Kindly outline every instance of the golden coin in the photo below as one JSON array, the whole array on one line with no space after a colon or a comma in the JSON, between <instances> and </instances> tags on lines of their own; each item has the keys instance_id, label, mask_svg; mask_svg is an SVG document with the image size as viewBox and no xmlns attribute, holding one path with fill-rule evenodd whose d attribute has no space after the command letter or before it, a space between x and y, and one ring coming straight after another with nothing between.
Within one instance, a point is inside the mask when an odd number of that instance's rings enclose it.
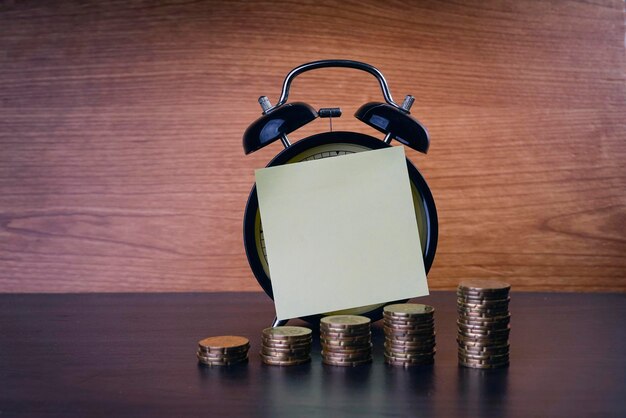
<instances>
[{"instance_id":1,"label":"golden coin","mask_svg":"<svg viewBox=\"0 0 626 418\"><path fill-rule=\"evenodd\" d=\"M475 364L459 361L459 365L460 365L467 368L484 369L492 369L508 367L510 362L506 362L501 364Z\"/></svg>"},{"instance_id":2,"label":"golden coin","mask_svg":"<svg viewBox=\"0 0 626 418\"><path fill-rule=\"evenodd\" d=\"M263 363L268 365L281 366L294 366L303 364L307 363L311 361L310 357L306 358L289 360L283 360L274 358L269 356L265 356L261 354L261 358Z\"/></svg>"},{"instance_id":3,"label":"golden coin","mask_svg":"<svg viewBox=\"0 0 626 418\"><path fill-rule=\"evenodd\" d=\"M207 365L222 366L226 366L244 362L249 358L246 356L240 358L234 359L222 360L224 359L209 359L205 357L197 355L198 361L203 364Z\"/></svg>"},{"instance_id":4,"label":"golden coin","mask_svg":"<svg viewBox=\"0 0 626 418\"><path fill-rule=\"evenodd\" d=\"M464 352L462 353L475 354L487 353L494 354L501 354L508 353L510 349L510 345L506 344L487 346L472 346L458 343L458 349L459 353Z\"/></svg>"},{"instance_id":5,"label":"golden coin","mask_svg":"<svg viewBox=\"0 0 626 418\"><path fill-rule=\"evenodd\" d=\"M508 362L509 355L508 351L501 354L481 353L477 354L473 353L458 352L459 358L461 358L465 361L479 361L493 363L498 363L507 360Z\"/></svg>"},{"instance_id":6,"label":"golden coin","mask_svg":"<svg viewBox=\"0 0 626 418\"><path fill-rule=\"evenodd\" d=\"M320 334L328 334L335 335L341 337L347 337L360 335L365 334L370 332L370 324L355 326L345 327L333 327L322 325L320 325Z\"/></svg>"},{"instance_id":7,"label":"golden coin","mask_svg":"<svg viewBox=\"0 0 626 418\"><path fill-rule=\"evenodd\" d=\"M366 351L358 353L337 353L335 352L322 350L321 354L322 358L337 361L355 361L364 360L371 357L371 350Z\"/></svg>"},{"instance_id":8,"label":"golden coin","mask_svg":"<svg viewBox=\"0 0 626 418\"><path fill-rule=\"evenodd\" d=\"M241 358L247 356L248 350L239 352L226 354L224 353L216 353L214 352L208 353L199 349L196 353L196 355L206 358L208 360L225 360Z\"/></svg>"},{"instance_id":9,"label":"golden coin","mask_svg":"<svg viewBox=\"0 0 626 418\"><path fill-rule=\"evenodd\" d=\"M357 338L371 335L371 330L369 326L358 329L351 329L348 331L343 330L339 331L338 329L330 330L320 327L320 335L327 338L341 339L352 338Z\"/></svg>"},{"instance_id":10,"label":"golden coin","mask_svg":"<svg viewBox=\"0 0 626 418\"><path fill-rule=\"evenodd\" d=\"M311 351L309 347L309 349L295 350L275 349L262 346L260 351L265 355L269 356L288 357L295 357L308 356Z\"/></svg>"},{"instance_id":11,"label":"golden coin","mask_svg":"<svg viewBox=\"0 0 626 418\"><path fill-rule=\"evenodd\" d=\"M429 352L397 352L385 351L385 355L392 358L399 360L413 360L417 361L425 358L426 357L431 357L435 355L436 351L437 350L433 350Z\"/></svg>"},{"instance_id":12,"label":"golden coin","mask_svg":"<svg viewBox=\"0 0 626 418\"><path fill-rule=\"evenodd\" d=\"M482 324L486 326L497 323L509 323L511 318L510 314L503 315L483 318L477 317L466 317L460 314L458 320L463 323L476 324Z\"/></svg>"},{"instance_id":13,"label":"golden coin","mask_svg":"<svg viewBox=\"0 0 626 418\"><path fill-rule=\"evenodd\" d=\"M312 339L310 338L302 340L281 340L269 339L262 336L262 344L268 346L280 348L292 348L308 346L312 345Z\"/></svg>"},{"instance_id":14,"label":"golden coin","mask_svg":"<svg viewBox=\"0 0 626 418\"><path fill-rule=\"evenodd\" d=\"M312 332L310 328L295 326L280 326L278 327L273 327L267 328L262 331L263 337L270 339L279 340L297 340L309 338L312 336Z\"/></svg>"},{"instance_id":15,"label":"golden coin","mask_svg":"<svg viewBox=\"0 0 626 418\"><path fill-rule=\"evenodd\" d=\"M427 353L435 351L436 344L425 345L416 347L414 346L401 346L385 343L384 347L386 351L397 353Z\"/></svg>"},{"instance_id":16,"label":"golden coin","mask_svg":"<svg viewBox=\"0 0 626 418\"><path fill-rule=\"evenodd\" d=\"M399 358L394 356L390 356L385 353L384 357L387 364L402 366L409 366L426 365L434 363L434 356L424 356L420 358L409 359L407 358Z\"/></svg>"},{"instance_id":17,"label":"golden coin","mask_svg":"<svg viewBox=\"0 0 626 418\"><path fill-rule=\"evenodd\" d=\"M384 328L383 331L385 335L391 338L407 338L411 337L416 338L423 338L421 339L429 338L435 335L437 333L433 329L425 330L397 330L389 328Z\"/></svg>"},{"instance_id":18,"label":"golden coin","mask_svg":"<svg viewBox=\"0 0 626 418\"><path fill-rule=\"evenodd\" d=\"M383 308L383 312L389 314L400 316L410 317L412 316L433 315L434 309L432 306L420 304L410 303L403 304L396 304L388 305Z\"/></svg>"},{"instance_id":19,"label":"golden coin","mask_svg":"<svg viewBox=\"0 0 626 418\"><path fill-rule=\"evenodd\" d=\"M465 280L458 284L458 288L460 291L489 293L490 292L505 292L510 290L511 286L510 284L500 281L488 279L476 279L474 280Z\"/></svg>"},{"instance_id":20,"label":"golden coin","mask_svg":"<svg viewBox=\"0 0 626 418\"><path fill-rule=\"evenodd\" d=\"M208 349L198 346L198 352L209 357L214 356L226 356L224 355L234 356L248 352L249 346L245 346L240 348L232 349L226 349L218 350L212 349Z\"/></svg>"},{"instance_id":21,"label":"golden coin","mask_svg":"<svg viewBox=\"0 0 626 418\"><path fill-rule=\"evenodd\" d=\"M366 317L357 315L334 315L321 318L320 322L322 326L325 326L335 328L347 328L359 326L365 326L371 323L370 319Z\"/></svg>"},{"instance_id":22,"label":"golden coin","mask_svg":"<svg viewBox=\"0 0 626 418\"><path fill-rule=\"evenodd\" d=\"M478 324L470 324L457 320L457 325L458 329L465 331L472 332L477 331L475 332L487 331L491 330L492 331L499 331L507 329L510 329L510 323L506 322L493 323L489 325L483 325L482 323Z\"/></svg>"},{"instance_id":23,"label":"golden coin","mask_svg":"<svg viewBox=\"0 0 626 418\"><path fill-rule=\"evenodd\" d=\"M434 364L434 358L428 359L423 360L425 361L415 362L410 362L398 360L389 359L385 358L385 363L391 366L398 367L403 367L407 368L411 367L426 366Z\"/></svg>"},{"instance_id":24,"label":"golden coin","mask_svg":"<svg viewBox=\"0 0 626 418\"><path fill-rule=\"evenodd\" d=\"M322 358L322 363L327 365L347 367L353 367L367 364L372 362L372 358L370 357L365 359L356 361L346 360L348 361L340 361L329 359Z\"/></svg>"},{"instance_id":25,"label":"golden coin","mask_svg":"<svg viewBox=\"0 0 626 418\"><path fill-rule=\"evenodd\" d=\"M322 343L321 346L322 350L339 353L355 353L367 351L371 351L373 347L373 343L361 344L362 345L349 346L331 345Z\"/></svg>"},{"instance_id":26,"label":"golden coin","mask_svg":"<svg viewBox=\"0 0 626 418\"><path fill-rule=\"evenodd\" d=\"M370 335L365 337L350 339L339 339L320 337L320 342L327 345L346 346L346 347L363 345L364 344L368 344L372 341Z\"/></svg>"},{"instance_id":27,"label":"golden coin","mask_svg":"<svg viewBox=\"0 0 626 418\"><path fill-rule=\"evenodd\" d=\"M209 337L199 341L198 344L199 346L208 350L220 350L235 349L244 347L249 345L249 341L247 338L238 336L216 336L214 337Z\"/></svg>"},{"instance_id":28,"label":"golden coin","mask_svg":"<svg viewBox=\"0 0 626 418\"><path fill-rule=\"evenodd\" d=\"M417 320L407 319L400 317L393 317L383 316L383 323L391 325L408 326L406 325L417 326L434 326L434 319L432 318L425 320Z\"/></svg>"},{"instance_id":29,"label":"golden coin","mask_svg":"<svg viewBox=\"0 0 626 418\"><path fill-rule=\"evenodd\" d=\"M394 334L385 334L386 340L392 341L395 343L420 344L423 344L435 341L435 333L425 336L402 335Z\"/></svg>"}]
</instances>

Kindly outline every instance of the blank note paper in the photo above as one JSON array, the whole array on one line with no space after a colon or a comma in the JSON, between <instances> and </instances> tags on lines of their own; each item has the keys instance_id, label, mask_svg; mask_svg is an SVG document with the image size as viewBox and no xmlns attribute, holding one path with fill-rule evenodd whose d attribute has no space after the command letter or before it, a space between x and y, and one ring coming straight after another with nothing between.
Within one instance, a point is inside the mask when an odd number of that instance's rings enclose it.
<instances>
[{"instance_id":1,"label":"blank note paper","mask_svg":"<svg viewBox=\"0 0 626 418\"><path fill-rule=\"evenodd\" d=\"M403 147L391 147L383 149L256 170L256 180L260 211L278 320L427 295L428 288Z\"/></svg>"}]
</instances>

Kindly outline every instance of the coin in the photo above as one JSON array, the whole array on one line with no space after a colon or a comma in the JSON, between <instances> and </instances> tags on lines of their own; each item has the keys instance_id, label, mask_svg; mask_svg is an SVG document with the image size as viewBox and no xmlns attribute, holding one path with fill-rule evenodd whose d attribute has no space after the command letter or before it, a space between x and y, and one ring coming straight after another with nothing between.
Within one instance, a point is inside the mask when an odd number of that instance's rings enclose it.
<instances>
[{"instance_id":1,"label":"coin","mask_svg":"<svg viewBox=\"0 0 626 418\"><path fill-rule=\"evenodd\" d=\"M432 343L419 345L408 345L392 344L386 341L385 340L384 347L385 349L390 351L407 352L425 352L432 351L433 348L436 347L436 343Z\"/></svg>"},{"instance_id":2,"label":"coin","mask_svg":"<svg viewBox=\"0 0 626 418\"><path fill-rule=\"evenodd\" d=\"M242 357L246 357L248 353L247 350L235 353L230 353L226 354L222 353L213 353L215 352L208 353L203 351L199 349L196 353L198 357L199 356L203 357L207 359L236 359Z\"/></svg>"},{"instance_id":3,"label":"coin","mask_svg":"<svg viewBox=\"0 0 626 418\"><path fill-rule=\"evenodd\" d=\"M331 351L322 350L321 354L322 358L331 359L331 360L340 361L356 360L360 360L368 358L372 356L371 350L367 350L358 352L350 353L339 353Z\"/></svg>"},{"instance_id":4,"label":"coin","mask_svg":"<svg viewBox=\"0 0 626 418\"><path fill-rule=\"evenodd\" d=\"M279 357L284 356L292 356L299 357L308 356L310 353L310 348L304 349L276 349L271 347L263 346L262 344L261 351L262 353L269 356L275 356Z\"/></svg>"},{"instance_id":5,"label":"coin","mask_svg":"<svg viewBox=\"0 0 626 418\"><path fill-rule=\"evenodd\" d=\"M458 314L457 327L458 358L460 366L476 368L488 368L503 367L509 364L509 340L510 330L509 296L510 284L489 280L461 282L457 290L457 310Z\"/></svg>"},{"instance_id":6,"label":"coin","mask_svg":"<svg viewBox=\"0 0 626 418\"><path fill-rule=\"evenodd\" d=\"M412 358L404 358L388 355L386 352L384 356L386 362L389 364L404 365L410 365L431 364L434 362L434 355Z\"/></svg>"},{"instance_id":7,"label":"coin","mask_svg":"<svg viewBox=\"0 0 626 418\"><path fill-rule=\"evenodd\" d=\"M350 338L357 338L371 336L371 332L370 327L365 327L362 329L353 331L351 330L346 332L342 331L340 332L336 330L332 330L330 331L320 326L320 333L326 337L331 338L339 338L343 339Z\"/></svg>"},{"instance_id":8,"label":"coin","mask_svg":"<svg viewBox=\"0 0 626 418\"><path fill-rule=\"evenodd\" d=\"M507 313L506 314L497 316L479 317L475 317L469 316L459 315L458 320L461 322L465 322L473 324L483 324L487 326L496 323L509 323L511 318L511 314Z\"/></svg>"},{"instance_id":9,"label":"coin","mask_svg":"<svg viewBox=\"0 0 626 418\"><path fill-rule=\"evenodd\" d=\"M395 316L384 314L383 317L384 322L392 324L396 324L400 325L405 324L414 324L425 325L434 323L434 317L432 316L417 317L399 316Z\"/></svg>"},{"instance_id":10,"label":"coin","mask_svg":"<svg viewBox=\"0 0 626 418\"><path fill-rule=\"evenodd\" d=\"M491 369L507 367L509 365L509 361L507 361L500 363L493 364L487 363L479 363L464 361L460 359L459 360L459 365L463 366L464 367L480 369Z\"/></svg>"},{"instance_id":11,"label":"coin","mask_svg":"<svg viewBox=\"0 0 626 418\"><path fill-rule=\"evenodd\" d=\"M205 356L210 357L217 357L232 356L236 356L241 354L245 354L248 352L249 346L246 346L241 349L224 351L208 350L202 347L198 347L198 353Z\"/></svg>"},{"instance_id":12,"label":"coin","mask_svg":"<svg viewBox=\"0 0 626 418\"><path fill-rule=\"evenodd\" d=\"M461 358L465 361L479 361L487 363L498 363L507 360L508 362L509 354L508 352L502 354L488 354L490 353L482 354L474 354L460 353L459 351L459 358Z\"/></svg>"},{"instance_id":13,"label":"coin","mask_svg":"<svg viewBox=\"0 0 626 418\"><path fill-rule=\"evenodd\" d=\"M216 358L212 357L210 358L197 354L196 356L199 362L206 364L211 364L218 365L223 363L225 365L238 363L247 360L249 356L243 356L236 358Z\"/></svg>"},{"instance_id":14,"label":"coin","mask_svg":"<svg viewBox=\"0 0 626 418\"><path fill-rule=\"evenodd\" d=\"M434 348L433 350L426 352L390 352L386 351L385 354L390 357L398 359L419 360L425 357L431 357L435 355L436 351Z\"/></svg>"},{"instance_id":15,"label":"coin","mask_svg":"<svg viewBox=\"0 0 626 418\"><path fill-rule=\"evenodd\" d=\"M370 357L365 359L354 361L349 360L345 361L336 360L324 358L322 358L322 363L327 365L347 367L352 367L362 365L364 365L372 362L372 357Z\"/></svg>"},{"instance_id":16,"label":"coin","mask_svg":"<svg viewBox=\"0 0 626 418\"><path fill-rule=\"evenodd\" d=\"M510 328L500 329L468 329L459 327L458 331L458 335L463 337L476 338L483 338L487 337L500 338L508 337L510 332Z\"/></svg>"},{"instance_id":17,"label":"coin","mask_svg":"<svg viewBox=\"0 0 626 418\"><path fill-rule=\"evenodd\" d=\"M234 359L220 359L208 358L198 355L197 354L198 361L203 364L207 365L218 366L226 366L244 362L249 358L246 356L240 358Z\"/></svg>"},{"instance_id":18,"label":"coin","mask_svg":"<svg viewBox=\"0 0 626 418\"><path fill-rule=\"evenodd\" d=\"M432 364L434 360L435 347L434 308L428 305L414 304L396 304L384 308L384 315L383 328L385 336L384 350L385 362L390 365L405 367L426 364Z\"/></svg>"},{"instance_id":19,"label":"coin","mask_svg":"<svg viewBox=\"0 0 626 418\"><path fill-rule=\"evenodd\" d=\"M487 279L477 279L473 280L466 280L461 282L458 287L460 291L469 292L487 292L485 293L494 292L508 292L511 288L510 284L495 280Z\"/></svg>"},{"instance_id":20,"label":"coin","mask_svg":"<svg viewBox=\"0 0 626 418\"><path fill-rule=\"evenodd\" d=\"M510 302L511 297L509 293L493 294L485 294L469 293L457 291L456 294L458 302L473 304L492 303L490 304L506 303Z\"/></svg>"},{"instance_id":21,"label":"coin","mask_svg":"<svg viewBox=\"0 0 626 418\"><path fill-rule=\"evenodd\" d=\"M384 328L383 333L387 336L391 338L401 339L404 338L428 338L433 336L436 334L433 329L429 330L397 330L390 328Z\"/></svg>"},{"instance_id":22,"label":"coin","mask_svg":"<svg viewBox=\"0 0 626 418\"><path fill-rule=\"evenodd\" d=\"M491 314L502 311L506 314L509 308L509 303L490 304L466 303L457 301L457 311L465 311L478 313L483 314L486 312Z\"/></svg>"},{"instance_id":23,"label":"coin","mask_svg":"<svg viewBox=\"0 0 626 418\"><path fill-rule=\"evenodd\" d=\"M457 290L456 295L458 300L467 301L471 303L490 302L508 302L510 299L510 292L493 293L471 292L466 292Z\"/></svg>"},{"instance_id":24,"label":"coin","mask_svg":"<svg viewBox=\"0 0 626 418\"><path fill-rule=\"evenodd\" d=\"M249 347L249 341L246 337L232 336L216 336L214 337L209 337L199 341L196 356L199 362L205 365L216 366L225 366L242 362L247 360L247 356Z\"/></svg>"},{"instance_id":25,"label":"coin","mask_svg":"<svg viewBox=\"0 0 626 418\"><path fill-rule=\"evenodd\" d=\"M277 340L269 339L262 337L262 344L269 346L280 348L289 348L304 347L309 346L313 343L311 339L301 340L303 341L296 340L292 341L282 340Z\"/></svg>"},{"instance_id":26,"label":"coin","mask_svg":"<svg viewBox=\"0 0 626 418\"><path fill-rule=\"evenodd\" d=\"M389 328L398 329L423 329L425 330L434 328L434 321L426 322L404 321L395 321L384 319L383 321L383 325Z\"/></svg>"},{"instance_id":27,"label":"coin","mask_svg":"<svg viewBox=\"0 0 626 418\"><path fill-rule=\"evenodd\" d=\"M196 357L200 359L201 358L207 361L235 361L247 358L248 354L247 351L235 354L221 355L216 355L213 353L208 353L198 350L196 353Z\"/></svg>"},{"instance_id":28,"label":"coin","mask_svg":"<svg viewBox=\"0 0 626 418\"><path fill-rule=\"evenodd\" d=\"M398 367L406 367L404 368L412 367L432 365L434 362L434 358L426 359L422 361L418 362L412 361L407 361L397 360L385 358L385 363L391 366Z\"/></svg>"},{"instance_id":29,"label":"coin","mask_svg":"<svg viewBox=\"0 0 626 418\"><path fill-rule=\"evenodd\" d=\"M475 332L479 333L485 331L502 331L510 329L510 324L507 322L498 323L494 323L490 325L476 324L468 324L457 320L457 325L458 329L463 330L469 332Z\"/></svg>"},{"instance_id":30,"label":"coin","mask_svg":"<svg viewBox=\"0 0 626 418\"><path fill-rule=\"evenodd\" d=\"M265 338L277 340L299 340L309 338L312 336L312 332L309 328L296 326L281 326L279 327L273 327L267 328L263 330L263 335Z\"/></svg>"},{"instance_id":31,"label":"coin","mask_svg":"<svg viewBox=\"0 0 626 418\"><path fill-rule=\"evenodd\" d=\"M475 311L482 312L486 311L489 312L508 311L509 307L509 303L497 303L489 304L485 303L477 304L462 302L457 301L457 310L464 311Z\"/></svg>"},{"instance_id":32,"label":"coin","mask_svg":"<svg viewBox=\"0 0 626 418\"><path fill-rule=\"evenodd\" d=\"M303 364L307 363L311 361L310 357L294 359L290 360L278 359L270 356L266 356L262 354L260 354L263 363L270 365L281 366L294 366Z\"/></svg>"},{"instance_id":33,"label":"coin","mask_svg":"<svg viewBox=\"0 0 626 418\"><path fill-rule=\"evenodd\" d=\"M323 344L333 346L338 346L351 347L358 346L369 343L371 340L370 336L361 338L345 340L328 338L326 337L320 337L320 343Z\"/></svg>"},{"instance_id":34,"label":"coin","mask_svg":"<svg viewBox=\"0 0 626 418\"><path fill-rule=\"evenodd\" d=\"M407 316L409 317L425 315L432 315L434 312L434 308L431 306L420 304L408 303L403 304L396 304L388 305L383 308L383 312L386 314L391 314L397 316Z\"/></svg>"},{"instance_id":35,"label":"coin","mask_svg":"<svg viewBox=\"0 0 626 418\"><path fill-rule=\"evenodd\" d=\"M390 355L399 354L419 354L430 353L436 350L436 345L425 346L417 348L393 346L385 345L385 353Z\"/></svg>"},{"instance_id":36,"label":"coin","mask_svg":"<svg viewBox=\"0 0 626 418\"><path fill-rule=\"evenodd\" d=\"M434 330L435 327L434 322L426 323L416 323L412 322L404 323L395 322L384 320L383 323L383 329L396 330L398 331L403 330L410 330L421 331Z\"/></svg>"},{"instance_id":37,"label":"coin","mask_svg":"<svg viewBox=\"0 0 626 418\"><path fill-rule=\"evenodd\" d=\"M458 343L458 352L467 352L468 354L472 354L490 353L494 354L503 353L508 353L510 348L509 344L494 345L484 346L472 346L464 344Z\"/></svg>"},{"instance_id":38,"label":"coin","mask_svg":"<svg viewBox=\"0 0 626 418\"><path fill-rule=\"evenodd\" d=\"M247 338L238 336L216 336L214 337L209 337L199 341L198 343L199 347L206 349L208 351L224 351L240 349L249 346L249 341Z\"/></svg>"},{"instance_id":39,"label":"coin","mask_svg":"<svg viewBox=\"0 0 626 418\"><path fill-rule=\"evenodd\" d=\"M495 339L493 338L487 338L473 339L465 338L462 336L457 335L457 345L464 345L469 347L480 348L489 348L495 346L509 345L508 337Z\"/></svg>"},{"instance_id":40,"label":"coin","mask_svg":"<svg viewBox=\"0 0 626 418\"><path fill-rule=\"evenodd\" d=\"M355 315L334 315L321 318L320 322L322 326L326 326L330 328L348 328L362 326L368 326L372 321L368 318L363 316Z\"/></svg>"},{"instance_id":41,"label":"coin","mask_svg":"<svg viewBox=\"0 0 626 418\"><path fill-rule=\"evenodd\" d=\"M462 301L466 301L470 303L476 303L487 302L502 303L510 301L510 294L507 292L495 293L473 292L465 292L456 290L457 299L459 299Z\"/></svg>"},{"instance_id":42,"label":"coin","mask_svg":"<svg viewBox=\"0 0 626 418\"><path fill-rule=\"evenodd\" d=\"M348 327L347 328L343 327L335 327L320 325L320 332L331 334L335 334L339 336L349 337L350 336L356 336L364 334L370 332L370 326L368 323L367 325L363 325Z\"/></svg>"},{"instance_id":43,"label":"coin","mask_svg":"<svg viewBox=\"0 0 626 418\"><path fill-rule=\"evenodd\" d=\"M336 345L328 345L322 344L322 349L328 352L343 353L360 353L365 351L370 352L374 344L368 343L367 345L363 345L351 347L348 347Z\"/></svg>"},{"instance_id":44,"label":"coin","mask_svg":"<svg viewBox=\"0 0 626 418\"><path fill-rule=\"evenodd\" d=\"M310 361L310 354L312 342L312 332L309 328L294 326L283 326L277 327L267 328L262 331L262 345L259 354L263 363L270 365L283 366L292 366L302 364Z\"/></svg>"}]
</instances>

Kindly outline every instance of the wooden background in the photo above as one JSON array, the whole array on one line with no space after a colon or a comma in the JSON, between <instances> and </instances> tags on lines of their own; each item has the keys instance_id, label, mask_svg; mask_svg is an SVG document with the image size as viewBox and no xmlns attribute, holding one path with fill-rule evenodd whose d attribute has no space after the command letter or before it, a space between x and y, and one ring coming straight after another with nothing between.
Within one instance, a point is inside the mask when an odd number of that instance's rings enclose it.
<instances>
[{"instance_id":1,"label":"wooden background","mask_svg":"<svg viewBox=\"0 0 626 418\"><path fill-rule=\"evenodd\" d=\"M260 290L248 267L242 244L242 215L255 168L263 167L282 147L278 142L246 158L241 147L242 132L259 115L258 96L265 93L275 102L286 72L304 62L327 58L357 59L373 64L385 74L397 101L410 92L418 98L411 112L428 127L432 140L429 155L409 154L429 182L439 208L440 246L429 278L432 289L451 288L464 278L490 277L508 279L518 290L626 290L626 110L623 1L319 1L161 1L0 1L0 292L174 291ZM335 129L376 133L350 116L362 102L382 99L374 78L364 73L337 68L306 74L294 82L292 100L303 100L317 107L341 106L345 116L335 122ZM327 120L312 123L291 139L328 129Z\"/></svg>"}]
</instances>

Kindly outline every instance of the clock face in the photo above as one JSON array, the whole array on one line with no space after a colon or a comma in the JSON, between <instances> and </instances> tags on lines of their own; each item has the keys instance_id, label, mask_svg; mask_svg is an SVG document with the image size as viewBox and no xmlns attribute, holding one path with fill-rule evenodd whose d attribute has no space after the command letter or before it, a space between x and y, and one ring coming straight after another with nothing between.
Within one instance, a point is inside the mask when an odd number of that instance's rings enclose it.
<instances>
[{"instance_id":1,"label":"clock face","mask_svg":"<svg viewBox=\"0 0 626 418\"><path fill-rule=\"evenodd\" d=\"M388 145L377 139L366 135L349 132L329 132L300 140L279 154L268 166L288 164L334 157L382 148ZM271 296L271 282L261 218L255 189L252 189L244 217L244 238L248 260L257 279L265 291ZM437 238L437 221L434 204L428 187L419 173L411 164L409 170L409 175L413 197L413 202L427 273L432 262ZM334 312L330 312L325 314L347 314L358 315L380 310L385 304L378 304Z\"/></svg>"}]
</instances>

